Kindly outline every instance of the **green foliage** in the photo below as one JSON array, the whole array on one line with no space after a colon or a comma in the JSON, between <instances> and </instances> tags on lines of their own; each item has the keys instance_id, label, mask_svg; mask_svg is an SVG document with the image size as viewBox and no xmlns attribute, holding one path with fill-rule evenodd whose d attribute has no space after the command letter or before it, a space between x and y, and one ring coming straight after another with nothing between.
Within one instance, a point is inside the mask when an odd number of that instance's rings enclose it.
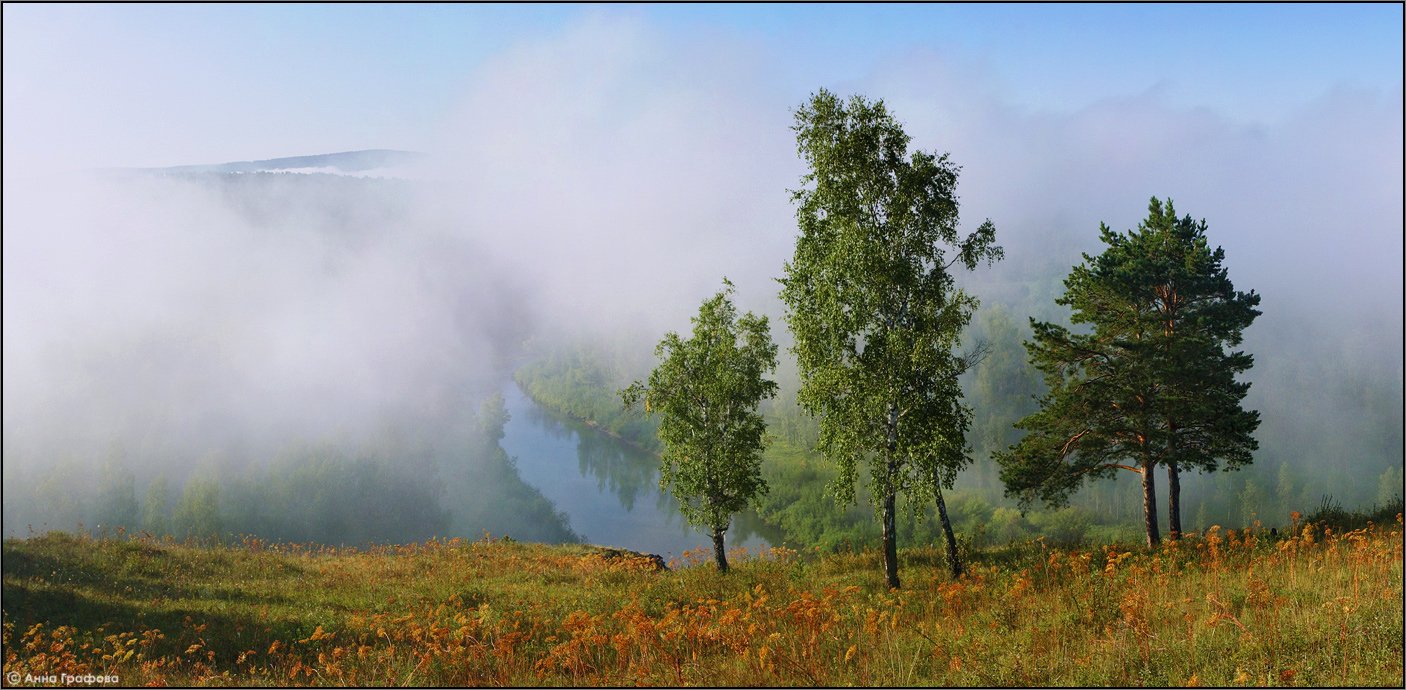
<instances>
[{"instance_id":1,"label":"green foliage","mask_svg":"<svg viewBox=\"0 0 1406 690\"><path fill-rule=\"evenodd\" d=\"M178 537L203 541L219 541L223 536L223 522L220 515L220 486L213 478L195 478L186 483L172 518L173 530Z\"/></svg>"},{"instance_id":2,"label":"green foliage","mask_svg":"<svg viewBox=\"0 0 1406 690\"><path fill-rule=\"evenodd\" d=\"M1403 509L1403 500L1398 497L1369 508L1354 510L1345 509L1340 501L1330 495L1323 495L1315 509L1303 518L1303 521L1330 528L1336 532L1341 533L1375 524L1379 525L1399 522Z\"/></svg>"},{"instance_id":3,"label":"green foliage","mask_svg":"<svg viewBox=\"0 0 1406 690\"><path fill-rule=\"evenodd\" d=\"M569 528L567 518L539 490L523 481L518 473L515 461L498 444L508 417L500 395L494 394L481 406L478 424L481 435L455 454L445 458L438 468L444 493L445 525L431 533L475 537L484 535L509 536L520 540L553 543L577 542L581 538Z\"/></svg>"},{"instance_id":4,"label":"green foliage","mask_svg":"<svg viewBox=\"0 0 1406 690\"><path fill-rule=\"evenodd\" d=\"M801 443L781 433L771 438L762 455L761 470L769 492L756 498L756 514L769 526L780 531L782 538L769 537L773 542L826 551L851 551L880 538L881 534L871 511L854 503L837 507L827 488L837 476L837 467L816 452L805 429L814 429L814 419L806 415L792 415L802 436ZM1025 516L1007 506L999 491L968 480L945 494L955 528L979 548L1032 539L1042 534L1033 522L1041 520L1038 512ZM1111 540L1125 540L1130 533L1126 523L1130 515L1117 500L1117 492L1090 487L1071 499L1092 521L1082 540L1106 537ZM936 543L942 539L933 503L926 501L897 498L897 527L915 543ZM581 371L536 361L524 365L536 389L587 395L585 386L567 386L557 378L576 379ZM1006 401L984 397L981 386L972 386L969 395L977 412L974 430L988 423L1009 430L1011 417L980 414L989 408L1001 409ZM608 482L626 506L642 477L635 477L630 465L599 473L602 482ZM593 362L590 369L609 369L601 349L583 348L574 355L561 348L550 356L552 362ZM613 443L588 427L580 428L583 457L599 446L602 462L618 454L607 451ZM1003 345L992 341L990 355L966 375L978 379L986 365L1000 363L1000 350L1020 350L1018 340ZM538 404L555 412L582 408L583 401L552 398L551 402L538 399ZM799 406L776 401L766 418L769 432L777 426L776 420ZM992 312L979 311L973 335L988 340L996 330L985 323ZM1017 368L1022 382L1011 387L1029 389L1034 385L1021 357ZM1233 516L1220 522L1229 524L1238 509L1231 498L1224 511ZM858 476L860 493L868 492L868 476ZM993 526L993 511L999 516L1016 516ZM589 391L589 399L601 398L601 390ZM983 472L987 468L980 464L968 472ZM627 437L636 446L644 439ZM588 463L587 470L596 473L596 466Z\"/></svg>"},{"instance_id":5,"label":"green foliage","mask_svg":"<svg viewBox=\"0 0 1406 690\"><path fill-rule=\"evenodd\" d=\"M969 363L952 352L978 301L956 287L949 269L958 263L969 269L1002 257L989 220L965 238L958 233L957 168L945 155L908 151L909 138L881 101L871 103L856 95L847 102L822 89L795 116L798 151L809 170L793 195L800 234L781 283L801 379L799 404L820 418L819 450L840 469L832 488L843 502L853 501L859 461L866 461L876 506L882 503L887 571L891 587L898 585L893 553L894 498L901 490L936 496L969 461L965 433L971 420L956 379Z\"/></svg>"},{"instance_id":6,"label":"green foliage","mask_svg":"<svg viewBox=\"0 0 1406 690\"><path fill-rule=\"evenodd\" d=\"M1060 545L1075 545L1084 542L1092 525L1092 519L1086 510L1070 506L1056 511L1038 513L1032 516L1031 521L1034 532L1045 537L1049 543Z\"/></svg>"},{"instance_id":7,"label":"green foliage","mask_svg":"<svg viewBox=\"0 0 1406 690\"><path fill-rule=\"evenodd\" d=\"M83 525L94 524L93 516L84 507L85 499L94 495L90 493L86 495L74 490L79 480L85 475L79 463L72 461L60 461L34 481L32 490L36 504L45 508L40 514L49 518L35 526L42 531L46 529L81 529Z\"/></svg>"},{"instance_id":8,"label":"green foliage","mask_svg":"<svg viewBox=\"0 0 1406 690\"><path fill-rule=\"evenodd\" d=\"M154 536L170 534L168 515L169 496L167 479L163 476L159 476L148 485L142 508L141 521L141 529Z\"/></svg>"},{"instance_id":9,"label":"green foliage","mask_svg":"<svg viewBox=\"0 0 1406 690\"><path fill-rule=\"evenodd\" d=\"M226 479L225 529L234 534L253 535L272 541L320 543L335 545L359 545L397 541L405 538L424 539L443 533L448 524L446 510L441 506L436 484L430 476L421 476L374 457L353 455L332 446L320 446L287 453L260 472L254 472L241 479Z\"/></svg>"},{"instance_id":10,"label":"green foliage","mask_svg":"<svg viewBox=\"0 0 1406 690\"><path fill-rule=\"evenodd\" d=\"M559 413L580 421L649 451L657 452L662 449L657 434L659 420L648 418L641 410L622 408L616 391L647 370L644 366L638 371L621 363L621 357L597 345L577 342L544 349L536 358L520 367L513 378L534 401Z\"/></svg>"},{"instance_id":11,"label":"green foliage","mask_svg":"<svg viewBox=\"0 0 1406 690\"><path fill-rule=\"evenodd\" d=\"M1155 198L1149 204L1149 215L1136 232L1115 233L1103 225L1100 230L1105 249L1097 258L1086 255L1065 281L1065 294L1056 302L1073 310L1072 323L1091 327L1083 334L1053 323L1030 320L1035 338L1026 344L1033 364L1043 372L1048 391L1040 400L1040 409L1016 424L1030 433L998 458L1008 492L1027 504L1036 498L1058 505L1086 480L1108 477L1121 468L1141 472L1149 496L1152 469L1166 464L1212 472L1224 463L1231 468L1251 462L1260 415L1239 406L1250 385L1235 379L1253 364L1252 356L1236 350L1243 330L1258 316L1259 295L1235 291L1223 265L1224 252L1207 244L1205 223L1177 217L1170 201L1164 205ZM1149 540L1155 541L1155 516L1148 515Z\"/></svg>"},{"instance_id":12,"label":"green foliage","mask_svg":"<svg viewBox=\"0 0 1406 690\"><path fill-rule=\"evenodd\" d=\"M776 368L777 348L771 341L767 318L748 313L739 317L731 300L733 285L724 278L724 289L704 302L694 318L692 336L684 340L676 332L668 332L655 350L660 362L644 384L637 382L619 393L628 408L643 398L646 414L659 416L659 437L663 446L660 468L660 487L667 487L679 501L681 512L692 525L709 528L716 536L726 531L733 515L768 490L759 467L766 425L756 408L762 400L775 396L776 383L762 377Z\"/></svg>"},{"instance_id":13,"label":"green foliage","mask_svg":"<svg viewBox=\"0 0 1406 690\"><path fill-rule=\"evenodd\" d=\"M116 461L108 461L100 474L100 482L95 508L95 529L106 531L114 531L119 528L132 529L138 527L138 510L132 473Z\"/></svg>"},{"instance_id":14,"label":"green foliage","mask_svg":"<svg viewBox=\"0 0 1406 690\"><path fill-rule=\"evenodd\" d=\"M854 548L872 541L879 536L871 513L854 504L837 507L827 488L836 474L835 465L812 453L806 452L782 439L775 439L768 447L764 456L763 473L770 490L758 499L758 514L768 523L781 529L788 543L831 551L842 548Z\"/></svg>"},{"instance_id":15,"label":"green foliage","mask_svg":"<svg viewBox=\"0 0 1406 690\"><path fill-rule=\"evenodd\" d=\"M1261 516L1266 514L1265 508L1268 502L1268 494L1258 481L1250 479L1245 482L1239 498L1240 510L1240 524L1249 525L1260 519Z\"/></svg>"},{"instance_id":16,"label":"green foliage","mask_svg":"<svg viewBox=\"0 0 1406 690\"><path fill-rule=\"evenodd\" d=\"M1376 498L1377 505L1393 505L1402 503L1403 493L1403 475L1401 467L1394 466L1386 468L1379 477Z\"/></svg>"},{"instance_id":17,"label":"green foliage","mask_svg":"<svg viewBox=\"0 0 1406 690\"><path fill-rule=\"evenodd\" d=\"M75 505L88 507L65 526L111 534L119 527L144 531L155 537L222 541L247 536L274 542L356 546L378 543L400 543L450 535L477 537L486 532L529 540L560 543L578 541L563 516L538 490L522 482L512 459L498 445L508 416L500 395L488 395L456 433L439 436L433 445L423 437L409 440L396 433L354 444L331 440L290 445L273 458L236 471L211 456L193 476L173 485L165 474L157 474L144 488L144 499L138 509L132 474L114 459L99 474L85 478L72 468L52 468L38 487L66 485Z\"/></svg>"},{"instance_id":18,"label":"green foliage","mask_svg":"<svg viewBox=\"0 0 1406 690\"><path fill-rule=\"evenodd\" d=\"M495 443L500 442L504 435L504 427L511 418L506 409L504 400L502 395L495 392L486 399L480 407L478 417L479 433L481 437Z\"/></svg>"},{"instance_id":19,"label":"green foliage","mask_svg":"<svg viewBox=\"0 0 1406 690\"><path fill-rule=\"evenodd\" d=\"M1012 425L1013 421L1036 411L1035 398L1044 391L1038 372L1029 363L1021 343L1025 333L1024 324L1019 324L1011 317L1009 309L1002 305L994 305L978 312L968 333L969 339L981 345L986 352L964 376L964 399L970 404L972 411L971 431L968 435L975 458L988 458L1019 441L1019 433ZM971 470L968 484L987 494L1000 495L1001 489L996 463L979 461Z\"/></svg>"},{"instance_id":20,"label":"green foliage","mask_svg":"<svg viewBox=\"0 0 1406 690\"><path fill-rule=\"evenodd\" d=\"M809 449L814 448L819 440L819 427L815 418L809 414L797 403L796 396L800 385L799 376L793 360L784 357L779 363L776 379L778 386L778 395L763 407L769 433L793 446Z\"/></svg>"},{"instance_id":21,"label":"green foliage","mask_svg":"<svg viewBox=\"0 0 1406 690\"><path fill-rule=\"evenodd\" d=\"M763 453L761 469L770 491L757 499L756 513L768 525L781 531L781 537L770 541L810 549L848 552L882 536L868 506L837 506L825 488L837 477L837 467L815 451L805 429L814 429L813 417L791 414L800 408L786 398L787 375L777 374L782 392L766 415L769 432L777 431L777 420L790 413L801 439L777 432ZM998 308L977 312L968 337L988 343L989 354L964 376L968 400L973 408L972 438L979 457L985 453L980 439L1010 432L1016 413L999 411L1034 406L1031 398L1041 385L1023 359L1005 356L1021 351L1017 332L998 337L1009 318ZM977 463L945 494L955 529L977 547L997 546L1047 536L1043 531L1051 524L1035 506L1020 513L1014 501L1003 497L998 478L984 479L995 463ZM1072 543L1133 543L1140 533L1135 521L1141 514L1135 475L1125 473L1115 480L1087 484L1070 495L1068 504L1089 520L1084 533L1076 538L1070 528L1059 537ZM1213 524L1242 527L1240 495L1250 474L1239 472L1189 476L1183 485L1198 494L1188 508L1195 517L1188 529L1205 529ZM1258 509L1258 518L1268 526L1286 526L1292 509L1308 514L1317 503L1318 496L1305 497L1307 480L1300 479L1302 468L1296 465L1290 473L1293 495L1280 499L1277 482L1274 502ZM899 530L915 543L936 543L942 539L931 503L905 500L899 496ZM526 364L540 390L572 391L554 377L574 378L580 373L565 367L546 367L541 360ZM582 347L575 355L561 347L551 356L554 361L594 362L590 368L611 369L613 358L602 349ZM632 490L618 479L627 469L609 473L612 488L627 494ZM611 443L583 428L582 446ZM590 390L590 399L606 398L609 391ZM867 477L858 477L860 493L868 492ZM543 407L560 412L554 403L538 400ZM1380 481L1375 473L1369 477L1373 491ZM567 409L582 401L563 400ZM1006 371L1014 382L993 372ZM989 386L975 383L988 376ZM627 437L637 445L645 438Z\"/></svg>"},{"instance_id":22,"label":"green foliage","mask_svg":"<svg viewBox=\"0 0 1406 690\"><path fill-rule=\"evenodd\" d=\"M947 483L966 461L963 436L970 414L960 405L956 379L966 363L951 353L977 302L955 286L949 268L959 262L969 269L1002 256L989 221L969 236L958 237L956 190L958 167L947 158L920 151L907 154L909 138L880 101L872 104L857 95L846 104L824 89L795 114L798 149L809 168L801 190L793 192L801 234L781 282L802 380L800 404L821 418L820 449L842 469L835 490L843 500L852 500L857 457L871 455L882 460L874 465L874 490L887 493L901 486L930 484L933 472L911 472L909 468L932 468Z\"/></svg>"}]
</instances>

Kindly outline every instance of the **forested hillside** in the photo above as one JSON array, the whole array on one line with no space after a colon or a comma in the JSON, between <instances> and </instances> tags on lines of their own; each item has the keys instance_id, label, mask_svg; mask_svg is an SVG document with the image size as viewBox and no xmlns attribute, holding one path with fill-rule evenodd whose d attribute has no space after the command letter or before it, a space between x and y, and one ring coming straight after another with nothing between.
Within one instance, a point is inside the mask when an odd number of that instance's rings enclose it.
<instances>
[{"instance_id":1,"label":"forested hillside","mask_svg":"<svg viewBox=\"0 0 1406 690\"><path fill-rule=\"evenodd\" d=\"M1073 496L1068 507L1052 510L1035 506L1023 514L1016 502L1005 495L992 454L1004 449L1021 436L1012 424L1035 408L1034 398L1043 388L1036 372L1028 365L1021 341L1029 337L1028 325L1011 317L1016 308L999 303L979 310L966 338L986 344L990 351L962 380L964 398L974 412L969 438L975 463L958 477L956 490L948 495L960 540L974 547L1042 536L1059 543L1136 540L1142 504L1135 476L1087 485ZM1331 506L1366 509L1396 505L1401 501L1400 445L1391 448L1401 429L1383 419L1392 407L1392 381L1358 379L1354 386L1367 400L1376 395L1383 405L1363 405L1360 413L1378 421L1360 420L1352 430L1331 427L1324 438L1305 439L1301 428L1283 437L1283 421L1266 421L1255 464L1243 470L1183 477L1186 529L1203 530L1213 525L1284 527L1291 512L1308 513ZM795 404L795 368L782 365L779 397L764 405L771 440L762 464L772 490L760 500L758 513L783 531L790 545L831 547L873 543L879 528L863 501L848 508L838 506L825 489L835 470L813 451L817 430L814 421ZM612 345L597 339L534 349L516 375L517 382L541 405L593 424L636 445L658 451L652 423L638 410L625 409L616 391L647 373L646 343L617 342ZM940 541L929 505L916 512L902 509L903 530L919 544ZM1354 387L1352 366L1346 364L1331 376L1321 364L1316 375L1332 381L1327 394ZM1296 439L1312 449L1351 443L1353 449L1339 454L1303 455L1291 450ZM1271 363L1265 368L1277 373L1284 368ZM1361 466L1367 470L1340 471ZM1367 458L1380 457L1375 466Z\"/></svg>"}]
</instances>

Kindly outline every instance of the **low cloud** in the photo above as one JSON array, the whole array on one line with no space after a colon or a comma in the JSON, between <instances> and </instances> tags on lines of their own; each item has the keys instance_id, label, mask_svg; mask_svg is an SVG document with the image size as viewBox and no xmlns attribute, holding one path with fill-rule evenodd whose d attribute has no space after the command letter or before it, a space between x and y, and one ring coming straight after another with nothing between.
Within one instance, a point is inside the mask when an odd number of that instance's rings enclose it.
<instances>
[{"instance_id":1,"label":"low cloud","mask_svg":"<svg viewBox=\"0 0 1406 690\"><path fill-rule=\"evenodd\" d=\"M467 391L493 384L526 336L563 330L642 338L651 346L666 329L679 329L725 275L737 283L741 307L780 315L776 283L797 232L787 189L800 184L790 114L818 87L884 99L920 148L948 151L963 169L959 190L965 228L992 218L1009 259L967 280L988 301L1050 316L1049 292L1083 251L1097 251L1097 225L1131 228L1144 216L1149 196L1171 196L1180 212L1206 218L1238 287L1263 293L1265 313L1247 342L1266 372L1275 360L1348 355L1355 370L1378 372L1399 409L1402 371L1402 94L1338 88L1273 123L1237 121L1210 110L1167 105L1155 85L1062 113L1017 107L982 65L931 52L897 53L858 80L792 84L781 47L719 32L703 35L663 29L642 19L601 13L553 34L527 38L467 75L458 108L428 139L432 166L414 181L253 175L236 182L182 178L16 177L7 152L4 198L4 421L6 464L96 455L117 441L134 457L180 469L204 453L239 447L251 456L301 437L368 433L409 420L452 419ZM1257 379L1256 395L1305 398L1318 380ZM1323 405L1277 408L1305 425L1333 425L1338 417ZM6 97L6 119L23 106Z\"/></svg>"}]
</instances>

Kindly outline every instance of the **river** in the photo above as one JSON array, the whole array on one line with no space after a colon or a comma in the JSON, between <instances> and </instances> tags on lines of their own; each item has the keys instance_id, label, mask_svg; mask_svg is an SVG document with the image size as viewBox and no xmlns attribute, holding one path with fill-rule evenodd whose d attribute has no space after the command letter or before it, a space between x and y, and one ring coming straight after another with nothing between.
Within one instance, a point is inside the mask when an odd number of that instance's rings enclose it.
<instances>
[{"instance_id":1,"label":"river","mask_svg":"<svg viewBox=\"0 0 1406 690\"><path fill-rule=\"evenodd\" d=\"M522 481L536 488L568 518L569 525L585 542L662 555L665 559L681 558L684 551L706 548L711 558L711 535L689 526L680 513L675 498L659 488L658 458L590 427L540 407L510 380L501 391L509 417L500 446L514 459ZM773 543L761 533L769 531L753 513L736 515L726 540L729 551L740 546L753 554Z\"/></svg>"}]
</instances>

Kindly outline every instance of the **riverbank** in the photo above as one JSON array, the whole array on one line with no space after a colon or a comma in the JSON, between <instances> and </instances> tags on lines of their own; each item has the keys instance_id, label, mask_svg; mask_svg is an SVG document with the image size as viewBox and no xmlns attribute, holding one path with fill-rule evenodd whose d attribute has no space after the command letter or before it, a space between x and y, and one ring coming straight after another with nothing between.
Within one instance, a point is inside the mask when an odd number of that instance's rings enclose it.
<instances>
[{"instance_id":1,"label":"riverbank","mask_svg":"<svg viewBox=\"0 0 1406 690\"><path fill-rule=\"evenodd\" d=\"M662 450L657 439L657 422L648 418L638 409L626 409L616 391L629 383L621 372L609 370L587 354L575 351L563 354L557 353L527 362L514 371L513 378L522 391L542 407L579 422L640 449L656 455Z\"/></svg>"},{"instance_id":2,"label":"riverbank","mask_svg":"<svg viewBox=\"0 0 1406 690\"><path fill-rule=\"evenodd\" d=\"M523 383L515 373L514 383L522 393L540 407L557 414L573 423L582 425L594 432L608 437L613 440L657 459L661 454L657 441L653 443L644 442L637 438L629 437L591 418L575 414L558 401L553 401L533 394L533 390Z\"/></svg>"},{"instance_id":3,"label":"riverbank","mask_svg":"<svg viewBox=\"0 0 1406 690\"><path fill-rule=\"evenodd\" d=\"M621 440L618 434L608 434L598 425L589 425L533 399L520 385L505 381L502 394L509 417L499 444L513 459L521 479L543 493L565 517L572 529L587 541L661 555L667 560L682 557L685 551L711 545L711 535L688 525L679 511L677 500L659 486L659 455ZM744 512L736 516L727 538L729 546L744 546L754 552L782 542L780 533L764 525L754 513Z\"/></svg>"},{"instance_id":4,"label":"riverbank","mask_svg":"<svg viewBox=\"0 0 1406 690\"><path fill-rule=\"evenodd\" d=\"M880 529L865 499L846 505L837 504L827 487L837 474L834 465L813 451L771 434L762 459L762 471L770 489L756 499L755 511L738 516L755 532L766 533L768 542L834 550L860 548L878 541ZM658 454L657 424L637 410L626 409L614 393L628 376L606 365L601 357L584 348L551 352L524 363L512 376L520 392L542 409L616 441L651 458L657 467ZM928 505L909 511L902 496L899 529L908 543L940 543L941 537ZM970 515L968 526L982 523L982 514Z\"/></svg>"}]
</instances>

